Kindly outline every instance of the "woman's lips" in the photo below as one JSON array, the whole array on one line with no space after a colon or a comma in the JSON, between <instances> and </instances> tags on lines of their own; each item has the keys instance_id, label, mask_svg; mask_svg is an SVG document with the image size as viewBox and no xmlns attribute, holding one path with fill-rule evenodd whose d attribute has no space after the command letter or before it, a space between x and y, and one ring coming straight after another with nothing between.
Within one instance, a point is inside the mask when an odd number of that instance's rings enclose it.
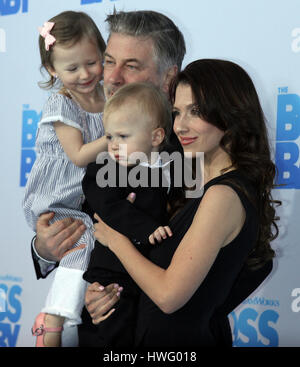
<instances>
[{"instance_id":1,"label":"woman's lips","mask_svg":"<svg viewBox=\"0 0 300 367\"><path fill-rule=\"evenodd\" d=\"M128 159L126 157L118 154L115 154L114 157L116 160L121 161L125 161Z\"/></svg>"},{"instance_id":2,"label":"woman's lips","mask_svg":"<svg viewBox=\"0 0 300 367\"><path fill-rule=\"evenodd\" d=\"M179 137L181 144L182 145L188 145L194 142L197 138L198 137Z\"/></svg>"}]
</instances>

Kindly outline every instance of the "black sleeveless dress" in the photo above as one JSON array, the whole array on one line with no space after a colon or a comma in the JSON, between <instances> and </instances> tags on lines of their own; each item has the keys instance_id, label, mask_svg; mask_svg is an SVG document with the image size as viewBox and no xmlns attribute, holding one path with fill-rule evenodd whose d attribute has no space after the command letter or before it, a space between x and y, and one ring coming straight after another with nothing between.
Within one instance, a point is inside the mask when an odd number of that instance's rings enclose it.
<instances>
[{"instance_id":1,"label":"black sleeveless dress","mask_svg":"<svg viewBox=\"0 0 300 367\"><path fill-rule=\"evenodd\" d=\"M215 261L203 282L191 298L182 308L171 314L165 314L142 292L139 304L135 345L139 347L190 347L213 346L232 346L232 336L229 321L227 316L230 293L238 278L247 257L255 245L258 232L258 216L255 208L250 198L255 198L255 189L239 170L228 172L209 181L204 188L204 194L209 187L220 184L229 186L237 193L246 212L245 222L240 232L232 242L220 250ZM202 198L189 200L179 213L170 221L170 226L173 232L173 236L154 248L150 255L150 260L162 268L167 268L181 240L189 228ZM251 194L250 197L244 191Z\"/></svg>"}]
</instances>

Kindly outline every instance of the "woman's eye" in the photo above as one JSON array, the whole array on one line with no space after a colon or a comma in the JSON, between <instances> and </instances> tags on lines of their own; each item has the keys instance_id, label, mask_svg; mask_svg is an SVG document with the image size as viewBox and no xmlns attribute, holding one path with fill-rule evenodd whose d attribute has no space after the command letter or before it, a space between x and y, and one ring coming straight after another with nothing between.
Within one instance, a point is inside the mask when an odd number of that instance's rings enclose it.
<instances>
[{"instance_id":1,"label":"woman's eye","mask_svg":"<svg viewBox=\"0 0 300 367\"><path fill-rule=\"evenodd\" d=\"M121 139L126 139L128 136L129 135L120 135Z\"/></svg>"},{"instance_id":2,"label":"woman's eye","mask_svg":"<svg viewBox=\"0 0 300 367\"><path fill-rule=\"evenodd\" d=\"M179 114L179 112L177 111L172 111L172 116L174 120Z\"/></svg>"},{"instance_id":3,"label":"woman's eye","mask_svg":"<svg viewBox=\"0 0 300 367\"><path fill-rule=\"evenodd\" d=\"M111 140L113 138L110 136L106 136L106 137L107 140Z\"/></svg>"},{"instance_id":4,"label":"woman's eye","mask_svg":"<svg viewBox=\"0 0 300 367\"><path fill-rule=\"evenodd\" d=\"M193 107L191 110L191 115L196 116L200 116L200 111L198 107Z\"/></svg>"}]
</instances>

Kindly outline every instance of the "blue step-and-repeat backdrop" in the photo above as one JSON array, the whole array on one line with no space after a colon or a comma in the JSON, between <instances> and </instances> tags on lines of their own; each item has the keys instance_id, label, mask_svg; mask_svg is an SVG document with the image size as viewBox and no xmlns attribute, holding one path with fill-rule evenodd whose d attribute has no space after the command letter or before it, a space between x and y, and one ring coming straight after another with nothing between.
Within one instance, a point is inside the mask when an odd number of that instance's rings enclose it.
<instances>
[{"instance_id":1,"label":"blue step-and-repeat backdrop","mask_svg":"<svg viewBox=\"0 0 300 367\"><path fill-rule=\"evenodd\" d=\"M0 181L1 197L0 222L1 233L0 256L0 347L25 347L35 345L30 330L35 317L42 307L53 275L44 280L36 280L30 253L30 243L33 233L26 225L21 206L25 183L35 158L35 135L43 104L50 93L42 90L36 84L42 80L37 42L38 36L37 27L53 16L64 10L82 10L92 16L106 39L107 31L104 20L114 7L118 10L156 10L169 16L183 32L187 45L187 53L183 66L197 58L219 58L228 59L238 63L248 71L255 83L267 118L273 156L280 173L277 183L285 185L274 191L274 197L282 200L283 204L279 211L280 220L280 236L273 244L277 254L273 271L263 284L230 315L234 344L238 347L267 347L300 346L300 190L300 27L300 0L184 0L43 0L0 0L0 88L1 142L0 147L1 177ZM74 330L67 330L64 336L64 345L76 345Z\"/></svg>"}]
</instances>

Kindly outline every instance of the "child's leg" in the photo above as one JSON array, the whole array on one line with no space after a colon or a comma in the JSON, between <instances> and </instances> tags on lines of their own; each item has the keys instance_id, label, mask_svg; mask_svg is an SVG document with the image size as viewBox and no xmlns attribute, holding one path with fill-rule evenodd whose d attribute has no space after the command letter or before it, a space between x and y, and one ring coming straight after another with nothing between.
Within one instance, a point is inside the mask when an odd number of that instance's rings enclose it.
<instances>
[{"instance_id":1,"label":"child's leg","mask_svg":"<svg viewBox=\"0 0 300 367\"><path fill-rule=\"evenodd\" d=\"M68 214L74 218L83 220L87 228L85 232L73 247L74 251L69 253L62 258L57 269L43 309L42 312L64 318L67 326L74 326L81 323L81 314L84 303L85 292L87 283L82 277L87 267L90 257L90 253L94 245L93 225L92 220L83 213L81 217L74 211ZM55 219L60 219L60 213L56 213ZM80 249L75 249L81 245L85 245L85 247Z\"/></svg>"},{"instance_id":2,"label":"child's leg","mask_svg":"<svg viewBox=\"0 0 300 367\"><path fill-rule=\"evenodd\" d=\"M46 332L44 336L44 343L46 347L60 347L61 345L61 335L62 331L57 331L55 332ZM45 327L48 328L57 328L62 327L64 322L64 318L57 315L46 314L45 317Z\"/></svg>"},{"instance_id":3,"label":"child's leg","mask_svg":"<svg viewBox=\"0 0 300 367\"><path fill-rule=\"evenodd\" d=\"M35 334L38 338L39 344L47 346L61 346L62 325L65 323L69 326L74 326L81 323L81 314L84 303L86 283L82 276L87 267L92 249L95 241L93 234L93 225L92 220L85 214L80 212L81 218L75 210L70 210L68 214L71 217L83 220L87 228L85 232L79 240L73 247L76 248L84 243L85 247L67 254L62 258L58 267L55 272L55 275L44 306L40 315L38 315L34 327L34 331L38 329ZM58 210L55 214L54 222L64 217ZM39 329L42 324L44 329Z\"/></svg>"},{"instance_id":4,"label":"child's leg","mask_svg":"<svg viewBox=\"0 0 300 367\"><path fill-rule=\"evenodd\" d=\"M36 342L36 347L61 347L61 333L63 329L64 318L60 317L60 316L43 313L40 313L36 318L32 331L33 335L37 337Z\"/></svg>"}]
</instances>

